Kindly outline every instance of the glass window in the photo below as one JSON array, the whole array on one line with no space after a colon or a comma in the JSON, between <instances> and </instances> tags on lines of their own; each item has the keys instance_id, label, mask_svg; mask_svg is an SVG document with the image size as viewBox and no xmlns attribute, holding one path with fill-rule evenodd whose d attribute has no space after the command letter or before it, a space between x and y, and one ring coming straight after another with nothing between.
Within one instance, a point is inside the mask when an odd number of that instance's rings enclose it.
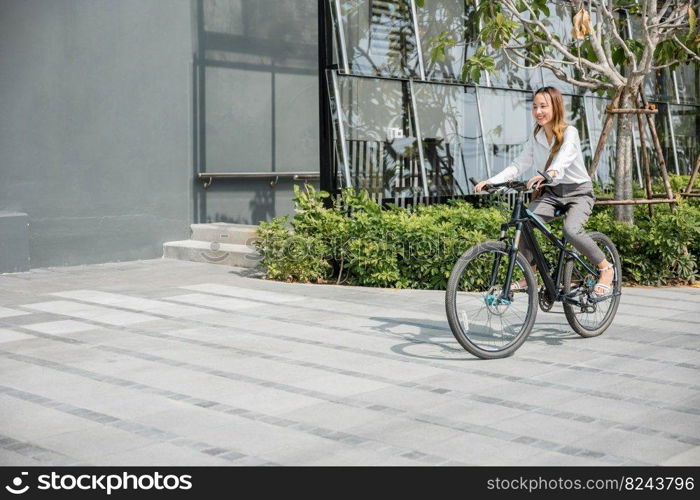
<instances>
[{"instance_id":1,"label":"glass window","mask_svg":"<svg viewBox=\"0 0 700 500\"><path fill-rule=\"evenodd\" d=\"M465 43L474 39L475 28L471 26L470 16L473 12L473 5L462 0L431 0L422 8L417 8L417 22L421 43L426 75L426 79L448 81L461 81L461 71L465 58ZM444 31L456 41L457 45L447 50L444 61L432 61L431 52L434 45L433 39L439 36Z\"/></svg>"},{"instance_id":2,"label":"glass window","mask_svg":"<svg viewBox=\"0 0 700 500\"><path fill-rule=\"evenodd\" d=\"M485 161L477 109L475 89L454 85L424 84L415 84L416 102L416 112L420 126L426 163L429 194L445 196L469 194L472 187L468 180L470 176L482 181L488 177Z\"/></svg>"},{"instance_id":3,"label":"glass window","mask_svg":"<svg viewBox=\"0 0 700 500\"><path fill-rule=\"evenodd\" d=\"M584 157L587 158L587 164L590 165L598 145L606 117L605 109L609 102L607 99L589 96L585 96L584 102L589 132L587 143L588 147L583 146ZM608 185L612 182L614 175L616 132L614 122L602 151L596 170L597 180L601 182L604 186Z\"/></svg>"},{"instance_id":4,"label":"glass window","mask_svg":"<svg viewBox=\"0 0 700 500\"><path fill-rule=\"evenodd\" d=\"M585 165L589 165L592 158L590 144L590 140L586 118L584 99L582 96L570 96L564 95L565 112L565 118L567 123L576 127L578 131L581 142L581 146Z\"/></svg>"},{"instance_id":5,"label":"glass window","mask_svg":"<svg viewBox=\"0 0 700 500\"><path fill-rule=\"evenodd\" d=\"M416 40L413 26L410 0L329 0L332 5L336 34L344 45L350 72L354 74L405 77L418 75L418 56ZM340 20L336 19L338 6L340 10Z\"/></svg>"},{"instance_id":6,"label":"glass window","mask_svg":"<svg viewBox=\"0 0 700 500\"><path fill-rule=\"evenodd\" d=\"M342 124L345 135L348 166L353 186L368 190L380 198L401 199L422 195L422 171L415 131L409 106L408 83L398 81L338 76L340 100L343 112Z\"/></svg>"},{"instance_id":7,"label":"glass window","mask_svg":"<svg viewBox=\"0 0 700 500\"><path fill-rule=\"evenodd\" d=\"M521 68L513 64L499 51L493 55L496 64L495 73L490 74L491 86L527 90L535 90L542 87L542 71L538 68L530 70ZM476 50L475 45L469 45L467 56L471 56ZM482 76L482 83L485 81Z\"/></svg>"},{"instance_id":8,"label":"glass window","mask_svg":"<svg viewBox=\"0 0 700 500\"><path fill-rule=\"evenodd\" d=\"M550 16L542 22L557 39L565 46L569 46L572 40L571 34L572 24L568 5L566 6L560 2L549 2ZM543 86L554 86L564 93L577 93L578 91L576 87L569 83L559 79L551 70L544 68L542 70ZM571 65L562 65L562 71L569 76L573 74ZM552 54L554 59L561 60L562 56L552 48Z\"/></svg>"},{"instance_id":9,"label":"glass window","mask_svg":"<svg viewBox=\"0 0 700 500\"><path fill-rule=\"evenodd\" d=\"M687 175L691 173L700 152L699 144L700 134L700 107L692 106L670 105L669 104L672 124L675 138L678 163L680 173ZM673 167L669 169L673 172Z\"/></svg>"},{"instance_id":10,"label":"glass window","mask_svg":"<svg viewBox=\"0 0 700 500\"><path fill-rule=\"evenodd\" d=\"M700 69L697 64L690 63L681 65L675 70L677 76L678 96L680 102L684 103L700 105Z\"/></svg>"},{"instance_id":11,"label":"glass window","mask_svg":"<svg viewBox=\"0 0 700 500\"><path fill-rule=\"evenodd\" d=\"M668 115L667 104L656 102L655 104L659 110L657 114L652 115L654 119L654 123L661 147L667 170L670 174L675 173L675 166L673 152L673 146L671 140L671 136L668 125ZM660 177L661 173L658 167L659 161L651 134L646 119L644 122L645 145L647 149L650 166L650 170L652 177ZM640 162L642 157L637 152ZM636 146L638 150L640 145L637 142ZM635 122L635 132L638 127ZM635 140L639 134L635 133Z\"/></svg>"},{"instance_id":12,"label":"glass window","mask_svg":"<svg viewBox=\"0 0 700 500\"><path fill-rule=\"evenodd\" d=\"M673 151L672 135L669 128L668 113L668 103L662 102L657 102L656 105L659 110L658 114L654 115L655 121L655 125L662 151L665 161L667 170L670 174L675 173L675 165ZM658 168L654 172L654 167L652 164L652 175L660 175ZM658 164L658 161L654 161L653 164ZM653 149L653 142L650 144Z\"/></svg>"},{"instance_id":13,"label":"glass window","mask_svg":"<svg viewBox=\"0 0 700 500\"><path fill-rule=\"evenodd\" d=\"M483 88L479 88L478 93L484 134L484 138L490 169L490 175L495 175L509 165L522 150L533 131L533 122L530 111L532 99L532 94L524 92L507 91ZM523 178L528 178L535 174L536 169L534 164L530 171L522 173Z\"/></svg>"},{"instance_id":14,"label":"glass window","mask_svg":"<svg viewBox=\"0 0 700 500\"><path fill-rule=\"evenodd\" d=\"M644 89L647 99L662 100L668 100L672 99L674 95L673 84L671 73L667 68L665 68L647 76L644 83Z\"/></svg>"}]
</instances>

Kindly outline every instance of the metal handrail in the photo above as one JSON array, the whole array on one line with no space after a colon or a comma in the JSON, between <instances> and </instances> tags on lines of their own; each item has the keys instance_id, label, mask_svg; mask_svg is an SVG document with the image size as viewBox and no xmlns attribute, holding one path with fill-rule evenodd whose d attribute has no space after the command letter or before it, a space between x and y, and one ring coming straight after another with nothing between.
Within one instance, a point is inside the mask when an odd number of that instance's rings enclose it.
<instances>
[{"instance_id":1,"label":"metal handrail","mask_svg":"<svg viewBox=\"0 0 700 500\"><path fill-rule=\"evenodd\" d=\"M270 178L274 179L269 185L275 188L280 178L290 178L293 180L313 180L320 179L320 173L316 172L225 172L215 173L205 172L196 174L200 180L209 179L204 181L203 187L206 189L212 184L215 178L248 178L259 179Z\"/></svg>"}]
</instances>

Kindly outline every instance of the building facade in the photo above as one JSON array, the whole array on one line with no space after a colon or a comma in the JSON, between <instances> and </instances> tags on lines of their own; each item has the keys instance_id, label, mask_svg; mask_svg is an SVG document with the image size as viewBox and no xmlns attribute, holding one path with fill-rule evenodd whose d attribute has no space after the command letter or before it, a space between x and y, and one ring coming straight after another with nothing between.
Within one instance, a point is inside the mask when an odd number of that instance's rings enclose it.
<instances>
[{"instance_id":1,"label":"building facade","mask_svg":"<svg viewBox=\"0 0 700 500\"><path fill-rule=\"evenodd\" d=\"M590 163L601 133L605 107L611 98L590 93L558 79L547 69L524 70L510 63L504 58L497 59L497 74L483 76L480 82L462 82L461 71L464 62L476 52L478 45L475 41L479 28L473 21L473 2L457 0L430 0L420 9L414 0L333 0L325 2L332 24L332 64L325 64L332 110L335 186L350 185L370 190L378 198L401 204L409 200L439 199L470 194L469 177L484 179L502 170L522 149L533 128L530 112L532 91L547 84L558 87L565 96L568 122L578 127L586 162ZM657 126L668 169L678 174L689 173L699 153L700 120L697 64L660 72L645 83L646 94L659 108ZM544 23L566 44L571 42L571 11L566 2L550 2L550 16ZM606 185L614 180L614 130L607 142L597 170L597 180ZM444 60L435 61L431 58L432 40L445 31L460 42L449 50ZM638 36L634 15L618 12L628 38ZM641 176L639 131L635 131L635 175L640 182ZM645 143L651 146L651 139L647 134Z\"/></svg>"},{"instance_id":2,"label":"building facade","mask_svg":"<svg viewBox=\"0 0 700 500\"><path fill-rule=\"evenodd\" d=\"M470 194L469 176L480 179L500 171L522 148L533 128L529 110L532 90L547 83L564 91L569 121L579 129L587 161L598 141L607 98L582 92L541 70L525 71L498 59L498 71L478 84L460 81L462 62L476 50L469 0L427 0L423 9L410 0L0 0L0 226L5 242L21 237L21 225L1 222L28 220L28 261L31 268L159 257L165 241L187 239L191 222L227 222L249 224L292 213L293 186L305 181L332 192L348 185L369 190L376 199L399 204L436 201ZM700 73L695 65L660 73L646 83L647 94L660 108L656 123L670 172L688 173L697 157L700 120ZM450 50L444 61L431 61L431 39L445 30L465 40ZM570 17L562 2L552 2L550 25L563 38L570 36ZM601 182L611 182L614 140L610 138L597 173ZM628 36L635 36L634 18L628 18Z\"/></svg>"}]
</instances>

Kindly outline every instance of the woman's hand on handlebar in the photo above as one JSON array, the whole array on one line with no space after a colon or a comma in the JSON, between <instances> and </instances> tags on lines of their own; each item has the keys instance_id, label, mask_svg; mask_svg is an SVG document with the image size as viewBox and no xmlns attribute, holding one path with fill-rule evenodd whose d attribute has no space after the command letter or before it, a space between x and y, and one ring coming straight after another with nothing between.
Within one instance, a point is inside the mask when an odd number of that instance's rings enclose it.
<instances>
[{"instance_id":1,"label":"woman's hand on handlebar","mask_svg":"<svg viewBox=\"0 0 700 500\"><path fill-rule=\"evenodd\" d=\"M491 184L487 181L482 181L480 182L474 186L474 191L475 193L479 193L483 191L486 187L490 185Z\"/></svg>"},{"instance_id":2,"label":"woman's hand on handlebar","mask_svg":"<svg viewBox=\"0 0 700 500\"><path fill-rule=\"evenodd\" d=\"M527 183L527 189L532 189L536 190L540 189L543 184L549 184L553 182L553 179L557 177L556 171L542 172L538 171L538 174L529 179Z\"/></svg>"},{"instance_id":3,"label":"woman's hand on handlebar","mask_svg":"<svg viewBox=\"0 0 700 500\"><path fill-rule=\"evenodd\" d=\"M529 179L527 183L527 189L539 189L542 183L546 182L545 178L541 175L538 174Z\"/></svg>"}]
</instances>

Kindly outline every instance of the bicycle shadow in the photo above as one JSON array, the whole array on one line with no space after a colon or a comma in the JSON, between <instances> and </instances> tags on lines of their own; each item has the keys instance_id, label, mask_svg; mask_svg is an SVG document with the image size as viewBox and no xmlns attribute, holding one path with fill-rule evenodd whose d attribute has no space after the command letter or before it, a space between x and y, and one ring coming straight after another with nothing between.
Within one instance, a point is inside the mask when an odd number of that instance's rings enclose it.
<instances>
[{"instance_id":1,"label":"bicycle shadow","mask_svg":"<svg viewBox=\"0 0 700 500\"><path fill-rule=\"evenodd\" d=\"M581 339L582 337L577 334L567 325L555 322L536 322L531 332L526 341L526 343L531 342L543 342L548 345L554 345L552 346L562 345L567 341Z\"/></svg>"},{"instance_id":2,"label":"bicycle shadow","mask_svg":"<svg viewBox=\"0 0 700 500\"><path fill-rule=\"evenodd\" d=\"M418 359L449 361L482 361L463 349L454 337L446 320L428 320L412 321L399 317L379 317L375 316L369 318L380 323L369 328L369 330L405 341L391 347L392 352L405 356ZM536 323L526 342L540 342L553 346L562 345L566 342L582 338L560 322L546 322ZM412 326L420 328L417 333L394 331L398 326ZM415 352L427 343L437 348L436 353Z\"/></svg>"},{"instance_id":3,"label":"bicycle shadow","mask_svg":"<svg viewBox=\"0 0 700 500\"><path fill-rule=\"evenodd\" d=\"M449 361L456 361L479 360L472 356L461 347L452 334L446 321L424 320L409 321L404 317L380 317L374 316L369 318L380 323L369 328L369 330L406 341L391 347L391 351L398 354L418 359ZM428 354L411 351L425 344L436 346L439 350L434 354ZM413 326L419 329L417 333L407 332L398 332L394 330L401 326Z\"/></svg>"}]
</instances>

